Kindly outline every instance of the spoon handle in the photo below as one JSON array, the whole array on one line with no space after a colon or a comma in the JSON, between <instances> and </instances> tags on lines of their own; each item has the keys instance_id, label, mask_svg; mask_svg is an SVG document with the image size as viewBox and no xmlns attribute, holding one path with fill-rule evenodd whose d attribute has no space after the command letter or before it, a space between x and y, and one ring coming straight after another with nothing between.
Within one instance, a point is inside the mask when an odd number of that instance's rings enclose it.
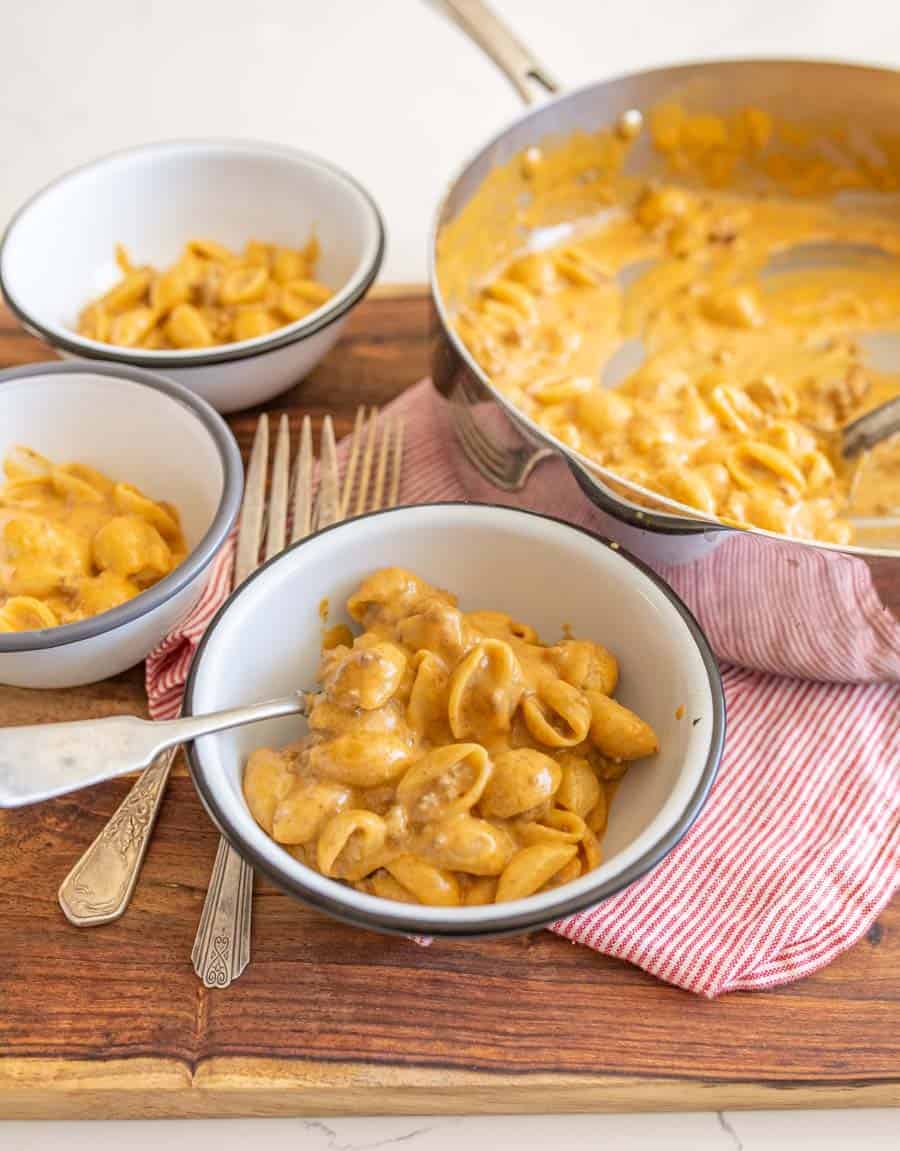
<instances>
[{"instance_id":1,"label":"spoon handle","mask_svg":"<svg viewBox=\"0 0 900 1151\"><path fill-rule=\"evenodd\" d=\"M842 453L847 458L851 458L873 447L882 441L900 432L900 398L894 398L869 411L844 428L842 434Z\"/></svg>"},{"instance_id":2,"label":"spoon handle","mask_svg":"<svg viewBox=\"0 0 900 1151\"><path fill-rule=\"evenodd\" d=\"M0 808L16 807L38 802L147 767L163 750L208 734L254 722L305 712L304 694L298 693L288 697L203 715L158 722L127 716L60 724L25 726L0 729Z\"/></svg>"}]
</instances>

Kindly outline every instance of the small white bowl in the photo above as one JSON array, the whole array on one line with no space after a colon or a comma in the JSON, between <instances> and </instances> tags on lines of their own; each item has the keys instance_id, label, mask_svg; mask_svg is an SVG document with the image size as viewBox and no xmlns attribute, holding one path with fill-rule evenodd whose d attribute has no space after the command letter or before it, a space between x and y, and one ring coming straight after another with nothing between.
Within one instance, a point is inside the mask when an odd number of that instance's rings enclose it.
<instances>
[{"instance_id":1,"label":"small white bowl","mask_svg":"<svg viewBox=\"0 0 900 1151\"><path fill-rule=\"evenodd\" d=\"M499 905L453 909L414 906L363 894L306 868L267 836L251 816L241 790L243 764L256 747L281 745L297 738L305 728L301 719L283 719L201 738L187 752L195 786L214 821L246 860L294 896L346 921L377 930L426 935L477 935L529 930L606 899L649 870L677 844L701 809L715 777L723 745L726 709L717 665L696 622L675 594L644 566L605 541L566 523L519 510L486 505L442 504L395 509L347 521L307 539L265 565L228 600L210 626L194 660L185 696L185 712L200 713L313 687L323 631L318 605L326 597L330 605L329 623L350 622L342 605L361 578L381 566L398 565L458 594L463 609L501 609L535 627L544 640L554 641L568 624L574 635L603 642L620 658L621 684L616 696L654 725L662 747L655 759L632 766L618 790L603 844L604 862L590 874L550 892Z\"/></svg>"},{"instance_id":2,"label":"small white bowl","mask_svg":"<svg viewBox=\"0 0 900 1151\"><path fill-rule=\"evenodd\" d=\"M362 298L378 274L384 251L384 225L371 196L350 176L317 157L283 147L252 141L198 140L154 144L110 155L60 177L29 200L12 220L0 247L0 289L23 326L65 355L159 370L197 393L223 413L259 404L300 381L333 346L351 309ZM77 314L90 301L110 288L120 275L114 259L114 244L124 243L136 263L164 267L174 262L189 238L209 238L239 249L250 239L296 246L303 245L313 232L322 246L317 276L336 293L324 306L300 320L259 338L206 349L175 351L118 348L77 335Z\"/></svg>"},{"instance_id":3,"label":"small white bowl","mask_svg":"<svg viewBox=\"0 0 900 1151\"><path fill-rule=\"evenodd\" d=\"M227 538L240 508L243 475L239 449L229 428L210 406L179 385L138 369L48 362L0 372L0 461L15 444L26 445L60 462L81 461L178 507L190 552L184 562L169 575L127 603L85 621L34 631L0 635L0 683L32 688L59 688L94 682L120 672L142 660L193 607L206 584L213 559Z\"/></svg>"}]
</instances>

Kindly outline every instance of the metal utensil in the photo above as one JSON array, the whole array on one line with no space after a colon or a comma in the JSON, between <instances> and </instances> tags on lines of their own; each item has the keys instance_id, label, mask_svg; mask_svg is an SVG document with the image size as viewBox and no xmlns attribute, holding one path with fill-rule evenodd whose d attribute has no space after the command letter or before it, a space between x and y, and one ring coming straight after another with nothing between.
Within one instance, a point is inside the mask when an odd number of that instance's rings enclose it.
<instances>
[{"instance_id":1,"label":"metal utensil","mask_svg":"<svg viewBox=\"0 0 900 1151\"><path fill-rule=\"evenodd\" d=\"M243 972L250 960L251 946L253 871L224 837L220 837L212 872L191 954L193 968L206 986L227 986ZM265 543L265 559L271 559L286 546L289 479L289 426L283 417L274 459ZM242 518L234 582L235 589L258 567L264 515L264 500L267 451L261 450L253 477L253 497L247 507L247 521ZM308 534L312 528L316 513L312 506L312 479L313 463L310 417L304 417L297 461L293 497L294 532ZM317 512L320 516L331 473L330 461L336 458L332 420L326 416L322 431L322 449L323 461Z\"/></svg>"},{"instance_id":2,"label":"metal utensil","mask_svg":"<svg viewBox=\"0 0 900 1151\"><path fill-rule=\"evenodd\" d=\"M184 717L167 721L151 721L132 716L119 716L68 723L17 726L0 730L0 807L16 807L36 803L147 767L163 752L204 735L263 720L305 712L304 694L299 692L291 696L200 716Z\"/></svg>"},{"instance_id":3,"label":"metal utensil","mask_svg":"<svg viewBox=\"0 0 900 1151\"><path fill-rule=\"evenodd\" d=\"M293 542L308 534L313 524L320 529L344 519L355 495L355 512L397 504L403 444L403 423L401 417L389 416L383 426L380 448L376 449L378 409L371 409L366 426L364 408L357 411L344 481L341 489L333 427L329 417L323 425L319 486L315 514L311 514L312 456L308 419L304 423L295 481ZM243 972L250 960L250 927L252 907L252 871L223 837L220 843L191 956L194 969L207 987L226 987ZM283 546L283 527L272 535L271 519L269 541L278 552Z\"/></svg>"},{"instance_id":4,"label":"metal utensil","mask_svg":"<svg viewBox=\"0 0 900 1151\"><path fill-rule=\"evenodd\" d=\"M481 0L443 0L463 28L485 49L532 107L479 148L448 187L438 206L430 246L430 277L433 307L432 375L439 418L453 426L468 458L460 464L468 495L474 499L521 503L558 514L561 491L586 497L576 516L669 576L684 569L680 593L715 642L720 658L777 673L819 679L898 678L898 662L887 659L876 668L868 661L900 608L900 523L859 524L859 542L852 546L826 544L722 523L604 469L524 414L494 385L455 331L447 288L437 280L437 251L456 241L448 230L495 168L550 141L615 125L668 101L712 115L728 115L741 106L758 107L778 120L836 123L854 115L854 130L874 139L895 133L900 71L814 61L782 60L728 60L653 69L597 83L546 100L556 87L533 57ZM489 274L505 244L520 245L521 233L506 223L518 219L517 188L506 205L497 202L482 241L474 245L473 278ZM871 626L848 630L842 609L829 607L821 588L847 586L852 582L872 600ZM629 153L628 174L644 179L672 179L664 160L644 138ZM766 570L754 596L730 597L728 634L716 627L722 597L756 563ZM807 657L794 645L774 644L764 649L756 640L762 611L777 635L793 635L800 628L818 638ZM612 368L628 375L641 360L631 347ZM557 206L545 219L533 219L535 232L560 223ZM807 263L834 262L834 253L807 252ZM870 250L847 253L854 261L871 259ZM886 425L877 429L879 440L890 433ZM641 275L638 265L627 274Z\"/></svg>"},{"instance_id":5,"label":"metal utensil","mask_svg":"<svg viewBox=\"0 0 900 1151\"><path fill-rule=\"evenodd\" d=\"M177 747L173 747L147 768L115 812L60 885L58 899L62 910L72 924L83 927L103 925L120 917L130 902L163 798ZM249 461L242 505L238 548L254 532L258 556L266 477L269 436L268 415L263 415L258 422Z\"/></svg>"}]
</instances>

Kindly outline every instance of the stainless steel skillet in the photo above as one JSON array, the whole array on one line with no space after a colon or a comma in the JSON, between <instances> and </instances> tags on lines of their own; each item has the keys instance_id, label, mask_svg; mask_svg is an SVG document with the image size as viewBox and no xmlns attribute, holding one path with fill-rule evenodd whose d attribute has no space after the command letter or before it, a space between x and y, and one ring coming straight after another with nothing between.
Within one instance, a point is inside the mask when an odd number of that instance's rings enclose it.
<instances>
[{"instance_id":1,"label":"stainless steel skillet","mask_svg":"<svg viewBox=\"0 0 900 1151\"><path fill-rule=\"evenodd\" d=\"M877 546L839 548L704 520L689 509L615 478L546 433L517 409L490 382L453 331L436 272L436 248L444 226L454 220L493 169L547 139L616 124L624 115L674 99L692 109L721 113L751 104L780 119L851 120L871 132L895 133L900 117L900 72L829 62L782 60L715 61L636 73L556 96L557 86L547 71L480 0L444 0L459 23L493 58L528 103L540 94L554 97L530 110L479 150L451 185L439 207L432 238L430 271L433 306L432 376L442 413L452 424L465 450L464 479L471 496L562 511L622 542L659 570L690 604L721 658L759 669L815 679L850 681L900 678L900 536ZM629 170L646 177L662 172L662 161L642 142L630 153Z\"/></svg>"}]
</instances>

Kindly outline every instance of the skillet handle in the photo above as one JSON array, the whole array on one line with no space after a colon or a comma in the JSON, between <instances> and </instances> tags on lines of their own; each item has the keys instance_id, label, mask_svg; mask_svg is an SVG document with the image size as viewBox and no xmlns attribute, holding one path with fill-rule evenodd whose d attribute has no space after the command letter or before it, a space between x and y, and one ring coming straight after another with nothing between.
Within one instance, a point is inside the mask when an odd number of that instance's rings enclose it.
<instances>
[{"instance_id":1,"label":"skillet handle","mask_svg":"<svg viewBox=\"0 0 900 1151\"><path fill-rule=\"evenodd\" d=\"M526 104L534 103L540 94L555 94L560 86L540 63L488 6L480 0L443 0L444 6L463 30L499 67L515 88Z\"/></svg>"}]
</instances>

